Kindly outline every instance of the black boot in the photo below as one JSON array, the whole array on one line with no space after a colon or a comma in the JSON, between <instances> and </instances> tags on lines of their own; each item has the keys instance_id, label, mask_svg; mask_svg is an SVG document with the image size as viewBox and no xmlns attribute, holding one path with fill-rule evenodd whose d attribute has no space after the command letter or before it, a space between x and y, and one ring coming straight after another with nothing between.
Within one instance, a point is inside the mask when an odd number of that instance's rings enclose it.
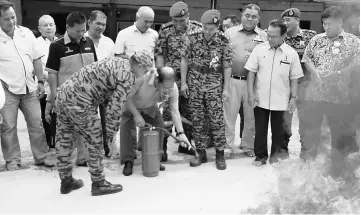
<instances>
[{"instance_id":1,"label":"black boot","mask_svg":"<svg viewBox=\"0 0 361 215\"><path fill-rule=\"evenodd\" d=\"M61 181L61 186L60 190L61 194L67 194L74 190L80 189L80 188L84 186L84 184L82 180L80 178L79 180L75 179L72 177L67 177Z\"/></svg>"},{"instance_id":2,"label":"black boot","mask_svg":"<svg viewBox=\"0 0 361 215\"><path fill-rule=\"evenodd\" d=\"M203 163L206 163L207 162L207 158L206 151L204 150L198 150L199 156L200 157L194 157L192 161L191 159L190 165L191 167L195 167L199 166Z\"/></svg>"},{"instance_id":3,"label":"black boot","mask_svg":"<svg viewBox=\"0 0 361 215\"><path fill-rule=\"evenodd\" d=\"M167 138L164 138L163 145L163 152L161 156L161 162L165 162L168 161L167 148Z\"/></svg>"},{"instance_id":4,"label":"black boot","mask_svg":"<svg viewBox=\"0 0 361 215\"><path fill-rule=\"evenodd\" d=\"M97 181L92 183L92 191L91 189L92 196L97 196L111 194L115 193L120 192L123 190L121 185L119 184L114 184L114 185L104 179L100 180L102 181Z\"/></svg>"},{"instance_id":5,"label":"black boot","mask_svg":"<svg viewBox=\"0 0 361 215\"><path fill-rule=\"evenodd\" d=\"M133 165L134 164L130 161L126 161L123 169L123 174L124 176L128 176L132 175Z\"/></svg>"},{"instance_id":6,"label":"black boot","mask_svg":"<svg viewBox=\"0 0 361 215\"><path fill-rule=\"evenodd\" d=\"M160 167L160 171L165 171L165 166L161 164Z\"/></svg>"},{"instance_id":7,"label":"black boot","mask_svg":"<svg viewBox=\"0 0 361 215\"><path fill-rule=\"evenodd\" d=\"M178 151L180 153L196 156L195 155L195 151L193 149L189 149L180 145L179 144Z\"/></svg>"},{"instance_id":8,"label":"black boot","mask_svg":"<svg viewBox=\"0 0 361 215\"><path fill-rule=\"evenodd\" d=\"M226 164L224 156L224 150L220 151L216 150L216 166L218 170L225 170L226 168Z\"/></svg>"}]
</instances>

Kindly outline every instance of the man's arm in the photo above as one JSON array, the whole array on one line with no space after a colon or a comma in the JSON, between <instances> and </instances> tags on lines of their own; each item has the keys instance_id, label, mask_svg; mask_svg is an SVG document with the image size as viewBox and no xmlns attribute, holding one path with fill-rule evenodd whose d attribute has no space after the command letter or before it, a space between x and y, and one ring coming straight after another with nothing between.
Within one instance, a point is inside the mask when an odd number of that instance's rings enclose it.
<instances>
[{"instance_id":1,"label":"man's arm","mask_svg":"<svg viewBox=\"0 0 361 215\"><path fill-rule=\"evenodd\" d=\"M224 82L223 91L229 91L230 82L231 74L232 71L231 67L227 67L229 68L224 68Z\"/></svg>"},{"instance_id":2,"label":"man's arm","mask_svg":"<svg viewBox=\"0 0 361 215\"><path fill-rule=\"evenodd\" d=\"M179 110L178 106L179 108L178 102L179 104L178 98L179 100L179 95L178 88L176 84L175 83L172 91L170 94L169 101L170 111L173 123L174 123L177 133L182 132L184 132L184 129L183 129L181 116Z\"/></svg>"},{"instance_id":3,"label":"man's arm","mask_svg":"<svg viewBox=\"0 0 361 215\"><path fill-rule=\"evenodd\" d=\"M231 70L232 63L234 56L232 52L232 50L229 38L227 37L226 36L225 46L223 50L222 57L222 62L224 70L223 72L224 74L224 82L223 91L229 91L231 75L232 69Z\"/></svg>"},{"instance_id":4,"label":"man's arm","mask_svg":"<svg viewBox=\"0 0 361 215\"><path fill-rule=\"evenodd\" d=\"M181 74L181 94L187 98L189 94L187 82L187 73L189 68L188 67L188 60L190 56L191 51L190 48L190 41L188 37L187 36L183 36L181 40L180 52L181 58L180 70Z\"/></svg>"},{"instance_id":5,"label":"man's arm","mask_svg":"<svg viewBox=\"0 0 361 215\"><path fill-rule=\"evenodd\" d=\"M254 94L254 84L256 73L258 72L259 66L258 58L257 56L260 49L260 46L256 46L248 59L244 68L247 70L248 70L247 82L248 100L249 105L253 107L254 108L257 104L258 101Z\"/></svg>"},{"instance_id":6,"label":"man's arm","mask_svg":"<svg viewBox=\"0 0 361 215\"><path fill-rule=\"evenodd\" d=\"M124 30L122 30L118 33L114 47L113 53L116 54L121 54L125 52L125 44L126 36Z\"/></svg>"},{"instance_id":7,"label":"man's arm","mask_svg":"<svg viewBox=\"0 0 361 215\"><path fill-rule=\"evenodd\" d=\"M44 75L44 71L42 63L41 58L37 58L39 59L34 59L33 62L34 70L36 77L37 75L38 80L43 80L43 81L45 80Z\"/></svg>"},{"instance_id":8,"label":"man's arm","mask_svg":"<svg viewBox=\"0 0 361 215\"><path fill-rule=\"evenodd\" d=\"M185 85L187 84L187 80L188 64L188 58L186 57L182 57L181 60L180 70L181 74L181 85Z\"/></svg>"},{"instance_id":9,"label":"man's arm","mask_svg":"<svg viewBox=\"0 0 361 215\"><path fill-rule=\"evenodd\" d=\"M155 66L156 68L160 68L164 66L164 56L166 55L166 51L167 47L166 38L164 28L164 26L162 26L159 31L159 36L157 42L156 40L155 50L156 62Z\"/></svg>"},{"instance_id":10,"label":"man's arm","mask_svg":"<svg viewBox=\"0 0 361 215\"><path fill-rule=\"evenodd\" d=\"M49 101L53 104L56 96L58 84L58 75L60 68L60 62L61 52L60 48L58 51L56 44L54 44L54 43L50 45L49 50L49 54L46 65L46 70L48 73L48 81L50 89L50 92L47 98L47 101Z\"/></svg>"}]
</instances>

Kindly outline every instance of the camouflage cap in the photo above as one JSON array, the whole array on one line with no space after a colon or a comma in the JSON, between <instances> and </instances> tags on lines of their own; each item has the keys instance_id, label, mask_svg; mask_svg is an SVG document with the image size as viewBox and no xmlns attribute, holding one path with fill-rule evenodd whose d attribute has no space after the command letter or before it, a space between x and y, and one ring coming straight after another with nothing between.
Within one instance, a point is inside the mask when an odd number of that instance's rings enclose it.
<instances>
[{"instance_id":1,"label":"camouflage cap","mask_svg":"<svg viewBox=\"0 0 361 215\"><path fill-rule=\"evenodd\" d=\"M171 8L169 13L170 17L175 17L180 18L184 16L188 13L188 8L187 4L181 1L176 3L171 7Z\"/></svg>"},{"instance_id":2,"label":"camouflage cap","mask_svg":"<svg viewBox=\"0 0 361 215\"><path fill-rule=\"evenodd\" d=\"M219 24L220 20L220 12L217 10L210 10L206 11L202 16L201 19L201 23L204 24Z\"/></svg>"},{"instance_id":3,"label":"camouflage cap","mask_svg":"<svg viewBox=\"0 0 361 215\"><path fill-rule=\"evenodd\" d=\"M154 61L152 53L148 51L143 49L143 50L136 51L132 56L136 61L145 66L149 68L153 67L154 63Z\"/></svg>"},{"instance_id":4,"label":"camouflage cap","mask_svg":"<svg viewBox=\"0 0 361 215\"><path fill-rule=\"evenodd\" d=\"M290 17L295 17L299 18L301 17L301 13L299 9L295 8L290 8L286 10L281 14L281 18L285 17L283 16Z\"/></svg>"}]
</instances>

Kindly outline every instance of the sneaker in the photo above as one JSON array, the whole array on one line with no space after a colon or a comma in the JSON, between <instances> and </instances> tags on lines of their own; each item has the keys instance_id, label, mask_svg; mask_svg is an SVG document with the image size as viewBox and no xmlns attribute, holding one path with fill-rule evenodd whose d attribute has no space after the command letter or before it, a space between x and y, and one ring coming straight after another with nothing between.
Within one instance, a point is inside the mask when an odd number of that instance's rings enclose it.
<instances>
[{"instance_id":1,"label":"sneaker","mask_svg":"<svg viewBox=\"0 0 361 215\"><path fill-rule=\"evenodd\" d=\"M67 177L61 181L61 186L60 190L61 194L67 194L74 190L75 190L79 189L85 185L81 179L75 179L72 177Z\"/></svg>"}]
</instances>

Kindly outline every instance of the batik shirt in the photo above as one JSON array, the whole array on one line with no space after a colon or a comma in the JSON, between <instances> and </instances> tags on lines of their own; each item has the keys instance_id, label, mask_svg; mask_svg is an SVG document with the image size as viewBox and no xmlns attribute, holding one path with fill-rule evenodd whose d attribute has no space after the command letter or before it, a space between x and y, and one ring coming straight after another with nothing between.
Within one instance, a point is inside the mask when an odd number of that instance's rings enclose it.
<instances>
[{"instance_id":1,"label":"batik shirt","mask_svg":"<svg viewBox=\"0 0 361 215\"><path fill-rule=\"evenodd\" d=\"M306 48L302 61L305 62L312 62L319 71L340 71L352 64L359 65L359 60L360 56L359 49L360 49L359 38L343 31L340 35L334 38L329 38L324 32L313 37ZM311 101L326 102L341 104L349 104L349 87L350 75L341 74L343 75L338 76L331 80L324 80L320 83L315 83L312 80L306 92L306 99Z\"/></svg>"}]
</instances>

